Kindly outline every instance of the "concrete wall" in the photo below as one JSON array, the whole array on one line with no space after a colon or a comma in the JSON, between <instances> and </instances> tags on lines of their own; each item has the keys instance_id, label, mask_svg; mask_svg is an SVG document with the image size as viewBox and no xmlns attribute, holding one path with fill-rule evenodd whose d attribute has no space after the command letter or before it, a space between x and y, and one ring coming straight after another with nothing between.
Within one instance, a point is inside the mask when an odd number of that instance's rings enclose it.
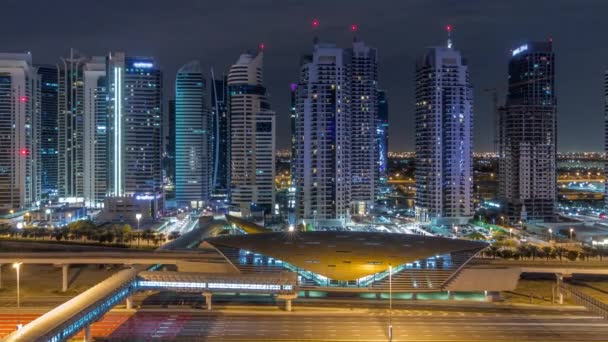
<instances>
[{"instance_id":1,"label":"concrete wall","mask_svg":"<svg viewBox=\"0 0 608 342\"><path fill-rule=\"evenodd\" d=\"M510 291L516 288L521 272L519 268L497 268L493 269L479 268L472 268L470 269L463 269L457 277L448 285L446 289L452 291Z\"/></svg>"}]
</instances>

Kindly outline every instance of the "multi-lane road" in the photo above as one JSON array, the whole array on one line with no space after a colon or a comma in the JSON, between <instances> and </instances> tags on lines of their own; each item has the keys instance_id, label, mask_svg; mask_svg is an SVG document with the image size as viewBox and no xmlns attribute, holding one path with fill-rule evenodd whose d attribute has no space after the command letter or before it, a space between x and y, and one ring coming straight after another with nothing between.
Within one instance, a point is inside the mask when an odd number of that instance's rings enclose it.
<instances>
[{"instance_id":1,"label":"multi-lane road","mask_svg":"<svg viewBox=\"0 0 608 342\"><path fill-rule=\"evenodd\" d=\"M167 341L387 341L389 317L387 310L356 311L317 309L310 308L290 313L264 310L228 310L205 312L200 310L116 311L110 313L91 327L95 340L108 341L158 340ZM608 321L594 317L580 311L546 311L542 313L523 310L506 310L496 313L475 310L455 311L413 309L409 310L393 310L392 318L393 330L393 341L605 341L608 334ZM14 315L0 314L0 334L15 327ZM36 315L29 314L26 319L32 319Z\"/></svg>"}]
</instances>

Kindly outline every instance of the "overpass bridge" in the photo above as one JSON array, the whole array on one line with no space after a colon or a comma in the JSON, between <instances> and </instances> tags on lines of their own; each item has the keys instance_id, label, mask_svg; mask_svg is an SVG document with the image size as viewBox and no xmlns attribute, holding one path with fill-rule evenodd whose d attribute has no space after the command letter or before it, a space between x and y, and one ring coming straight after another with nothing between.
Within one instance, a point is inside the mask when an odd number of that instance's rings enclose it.
<instances>
[{"instance_id":1,"label":"overpass bridge","mask_svg":"<svg viewBox=\"0 0 608 342\"><path fill-rule=\"evenodd\" d=\"M24 342L43 341L56 342L68 340L79 332L84 330L85 342L92 341L90 326L120 302L126 301L127 310L132 307L131 295L139 291L153 290L158 291L172 291L198 293L205 297L206 305L208 310L212 309L212 295L216 293L229 292L267 294L275 295L277 298L285 301L285 309L291 312L291 301L297 297L297 277L295 273L287 272L276 274L257 274L253 275L233 274L162 272L155 272L143 271L133 268L120 271L102 282L43 315L6 337L4 341L9 342Z\"/></svg>"}]
</instances>

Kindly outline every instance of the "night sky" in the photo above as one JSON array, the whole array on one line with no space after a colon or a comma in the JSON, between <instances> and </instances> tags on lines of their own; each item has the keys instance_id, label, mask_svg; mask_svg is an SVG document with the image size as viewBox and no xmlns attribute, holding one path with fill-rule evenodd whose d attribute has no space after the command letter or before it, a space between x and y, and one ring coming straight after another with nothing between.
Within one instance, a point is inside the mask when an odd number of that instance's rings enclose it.
<instances>
[{"instance_id":1,"label":"night sky","mask_svg":"<svg viewBox=\"0 0 608 342\"><path fill-rule=\"evenodd\" d=\"M558 104L558 146L560 151L599 151L603 149L603 76L608 63L608 19L608 1L602 0L279 0L59 0L2 0L1 52L32 52L35 63L55 63L73 47L89 55L104 55L109 51L125 51L131 55L149 55L157 57L165 74L165 101L172 96L175 71L189 60L199 59L203 66L214 67L216 75L226 71L243 51L255 49L263 41L265 45L265 82L271 94L271 102L277 113L279 148L289 145L289 84L297 80L300 55L311 52L313 35L310 23L316 17L321 22L317 33L321 41L332 42L347 47L353 38L349 26L355 22L359 27L358 38L379 49L380 86L388 92L390 109L390 151L413 151L413 126L414 62L426 46L445 44L445 24L453 24L455 48L461 50L468 59L475 92L475 151L492 151L493 127L491 96L482 89L499 87L499 102L503 102L506 88L509 50L528 40L553 39L557 62L556 77Z\"/></svg>"}]
</instances>

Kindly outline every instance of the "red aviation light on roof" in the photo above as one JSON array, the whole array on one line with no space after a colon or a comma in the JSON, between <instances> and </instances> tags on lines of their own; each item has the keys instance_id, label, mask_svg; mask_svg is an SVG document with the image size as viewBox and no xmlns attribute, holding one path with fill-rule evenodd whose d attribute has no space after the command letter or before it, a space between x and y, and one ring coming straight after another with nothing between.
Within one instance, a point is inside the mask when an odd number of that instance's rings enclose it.
<instances>
[{"instance_id":1,"label":"red aviation light on roof","mask_svg":"<svg viewBox=\"0 0 608 342\"><path fill-rule=\"evenodd\" d=\"M21 96L20 98L20 102L24 103L27 102L28 98L25 96Z\"/></svg>"},{"instance_id":2,"label":"red aviation light on roof","mask_svg":"<svg viewBox=\"0 0 608 342\"><path fill-rule=\"evenodd\" d=\"M19 152L21 156L27 156L28 154L28 149L24 148L20 149L20 152Z\"/></svg>"},{"instance_id":3,"label":"red aviation light on roof","mask_svg":"<svg viewBox=\"0 0 608 342\"><path fill-rule=\"evenodd\" d=\"M260 50L264 51L263 50L265 49L265 45L264 42L261 42L259 46Z\"/></svg>"},{"instance_id":4,"label":"red aviation light on roof","mask_svg":"<svg viewBox=\"0 0 608 342\"><path fill-rule=\"evenodd\" d=\"M313 19L312 23L312 27L314 28L318 28L319 24L319 20L317 19Z\"/></svg>"},{"instance_id":5,"label":"red aviation light on roof","mask_svg":"<svg viewBox=\"0 0 608 342\"><path fill-rule=\"evenodd\" d=\"M447 31L451 31L452 30L452 26L451 25L447 25L446 28Z\"/></svg>"},{"instance_id":6,"label":"red aviation light on roof","mask_svg":"<svg viewBox=\"0 0 608 342\"><path fill-rule=\"evenodd\" d=\"M352 24L350 28L352 32L356 32L358 30L358 26L356 24Z\"/></svg>"}]
</instances>

